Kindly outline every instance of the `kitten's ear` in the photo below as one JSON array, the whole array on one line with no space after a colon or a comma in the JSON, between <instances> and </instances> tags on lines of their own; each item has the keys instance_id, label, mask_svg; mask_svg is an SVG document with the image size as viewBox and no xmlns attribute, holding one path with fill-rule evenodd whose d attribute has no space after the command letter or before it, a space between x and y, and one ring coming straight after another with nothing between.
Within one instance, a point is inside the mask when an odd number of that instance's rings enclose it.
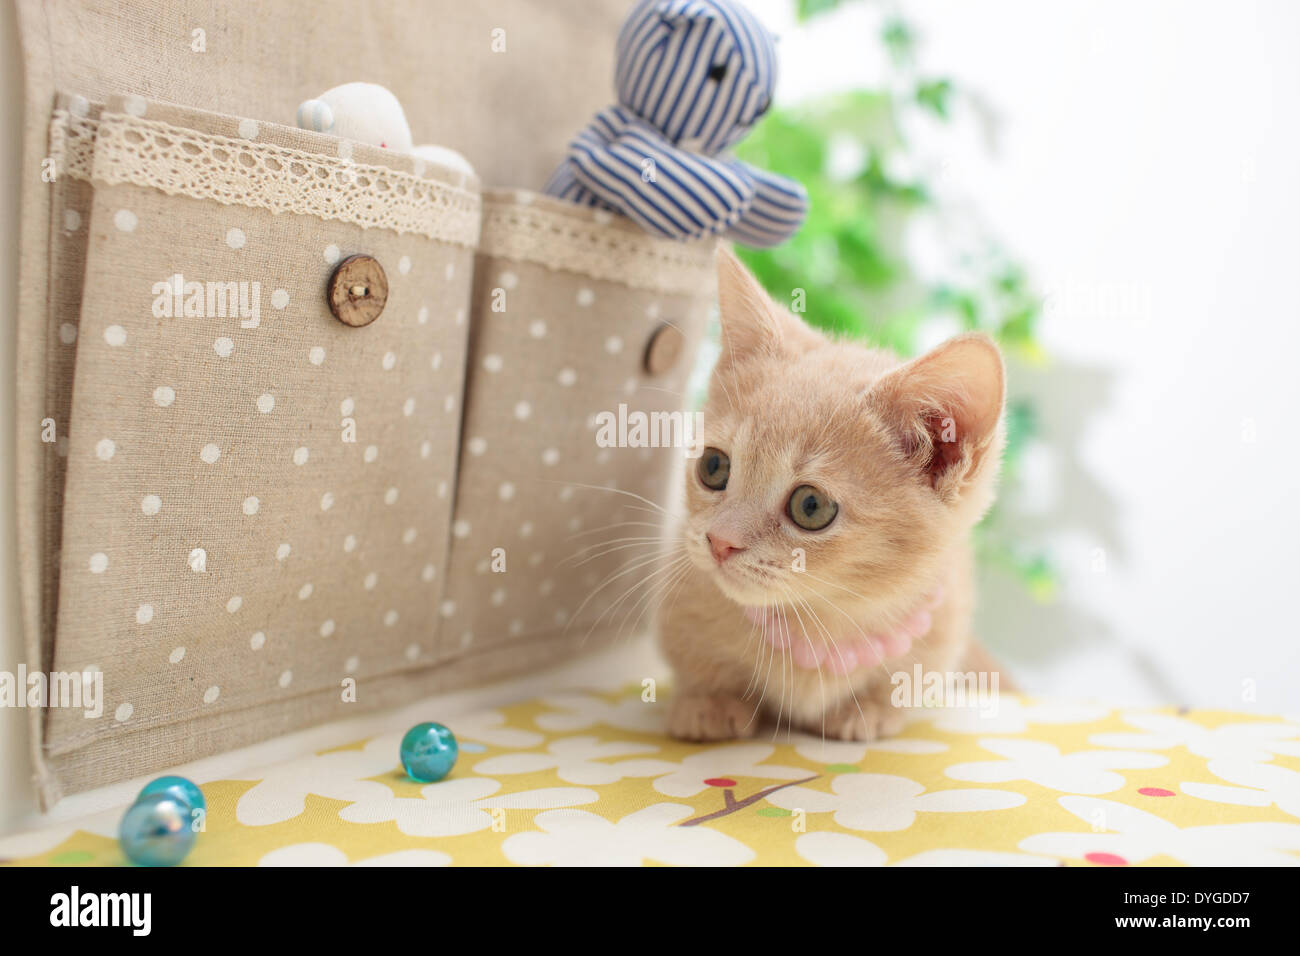
<instances>
[{"instance_id":1,"label":"kitten's ear","mask_svg":"<svg viewBox=\"0 0 1300 956\"><path fill-rule=\"evenodd\" d=\"M868 401L894 432L905 455L912 460L944 500L959 498L966 484L985 472L984 465L999 455L1002 441L1001 419L1005 398L1005 376L1001 355L993 341L982 333L970 333L956 337L882 377L868 392Z\"/></svg>"},{"instance_id":2,"label":"kitten's ear","mask_svg":"<svg viewBox=\"0 0 1300 956\"><path fill-rule=\"evenodd\" d=\"M775 304L753 274L736 257L726 245L720 245L716 254L721 325L721 344L720 367L756 354L779 355L790 351L813 333L804 325Z\"/></svg>"}]
</instances>

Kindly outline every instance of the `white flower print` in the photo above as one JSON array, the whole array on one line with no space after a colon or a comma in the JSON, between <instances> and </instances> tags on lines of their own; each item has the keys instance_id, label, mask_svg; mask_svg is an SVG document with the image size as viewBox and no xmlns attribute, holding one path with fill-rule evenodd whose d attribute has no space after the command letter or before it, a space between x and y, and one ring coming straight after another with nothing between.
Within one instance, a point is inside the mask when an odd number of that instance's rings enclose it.
<instances>
[{"instance_id":1,"label":"white flower print","mask_svg":"<svg viewBox=\"0 0 1300 956\"><path fill-rule=\"evenodd\" d=\"M594 803L600 798L595 791L583 788L544 788L514 793L494 795L501 787L499 781L483 778L447 779L421 788L421 798L395 798L390 791L385 798L357 802L339 812L343 820L354 823L395 822L402 834L419 837L442 837L462 835L489 828L493 821L492 811L496 809L542 810Z\"/></svg>"},{"instance_id":2,"label":"white flower print","mask_svg":"<svg viewBox=\"0 0 1300 956\"><path fill-rule=\"evenodd\" d=\"M332 845L318 842L306 842L279 847L265 854L259 860L258 865L266 867L311 867L342 866L347 864L347 857L345 853Z\"/></svg>"},{"instance_id":3,"label":"white flower print","mask_svg":"<svg viewBox=\"0 0 1300 956\"><path fill-rule=\"evenodd\" d=\"M452 858L448 854L433 850L412 848L365 858L351 865L362 867L425 867L450 865Z\"/></svg>"},{"instance_id":4,"label":"white flower print","mask_svg":"<svg viewBox=\"0 0 1300 956\"><path fill-rule=\"evenodd\" d=\"M935 741L906 738L891 738L867 743L848 741L826 740L810 735L800 734L793 739L796 753L805 758L816 763L833 764L858 764L871 752L923 755L943 752L948 749L948 745Z\"/></svg>"},{"instance_id":5,"label":"white flower print","mask_svg":"<svg viewBox=\"0 0 1300 956\"><path fill-rule=\"evenodd\" d=\"M1080 794L1098 794L1112 792L1124 786L1125 778L1111 769L1152 768L1168 764L1167 758L1147 753L1112 750L1082 751L1063 755L1055 745L1037 741L1010 739L987 739L979 741L981 747L1007 759L963 763L947 767L945 774L953 779L984 783L1002 783L1019 780L1026 780L1057 791Z\"/></svg>"},{"instance_id":6,"label":"white flower print","mask_svg":"<svg viewBox=\"0 0 1300 956\"><path fill-rule=\"evenodd\" d=\"M537 746L546 738L534 731L518 729L504 726L506 719L501 712L494 710L484 710L456 717L452 729L458 741L469 740L502 747L519 748L527 748Z\"/></svg>"},{"instance_id":7,"label":"white flower print","mask_svg":"<svg viewBox=\"0 0 1300 956\"><path fill-rule=\"evenodd\" d=\"M875 844L861 837L833 832L818 832L801 835L796 841L795 847L800 856L819 867L881 866L887 862L887 855ZM905 867L933 867L973 866L988 867L1037 866L1057 866L1059 861L1049 857L1015 853L950 848L929 850L897 861L893 865Z\"/></svg>"},{"instance_id":8,"label":"white flower print","mask_svg":"<svg viewBox=\"0 0 1300 956\"><path fill-rule=\"evenodd\" d=\"M899 861L895 865L905 867L1005 867L1058 866L1058 861L1051 857L1018 853L949 848L925 851Z\"/></svg>"},{"instance_id":9,"label":"white flower print","mask_svg":"<svg viewBox=\"0 0 1300 956\"><path fill-rule=\"evenodd\" d=\"M1232 760L1267 761L1277 755L1300 756L1300 724L1262 721L1225 724L1212 729L1204 727L1190 720L1170 715L1138 712L1123 714L1124 721L1145 733L1109 733L1092 735L1089 740L1098 746L1145 750L1165 750L1182 746L1192 753L1208 759L1224 758Z\"/></svg>"},{"instance_id":10,"label":"white flower print","mask_svg":"<svg viewBox=\"0 0 1300 956\"><path fill-rule=\"evenodd\" d=\"M831 779L831 793L800 786L788 787L769 794L765 799L771 804L792 811L801 809L808 813L832 813L835 824L854 830L883 832L903 830L912 825L918 812L972 812L1007 809L1024 804L1027 800L1023 795L1009 791L977 789L959 789L928 792L922 784L901 776L863 773L842 773Z\"/></svg>"},{"instance_id":11,"label":"white flower print","mask_svg":"<svg viewBox=\"0 0 1300 956\"><path fill-rule=\"evenodd\" d=\"M846 867L883 866L887 860L887 854L875 844L865 839L851 835L832 832L803 833L795 842L796 852L807 861L822 867Z\"/></svg>"},{"instance_id":12,"label":"white flower print","mask_svg":"<svg viewBox=\"0 0 1300 956\"><path fill-rule=\"evenodd\" d=\"M756 855L749 847L726 835L702 826L684 827L675 825L694 813L688 805L664 802L652 805L612 822L590 812L578 810L553 810L538 814L533 821L543 832L514 833L502 843L502 852L514 863L530 865L588 866L638 866L647 861L676 865L736 866L749 862Z\"/></svg>"},{"instance_id":13,"label":"white flower print","mask_svg":"<svg viewBox=\"0 0 1300 956\"><path fill-rule=\"evenodd\" d=\"M1025 838L1018 846L1024 851L1114 865L1139 863L1157 856L1168 856L1190 866L1300 866L1300 858L1289 851L1300 850L1300 825L1284 823L1243 823L1207 825L1183 828L1143 810L1112 801L1082 796L1063 796L1057 801L1069 812L1090 825L1100 820L1107 832L1049 832Z\"/></svg>"},{"instance_id":14,"label":"white flower print","mask_svg":"<svg viewBox=\"0 0 1300 956\"><path fill-rule=\"evenodd\" d=\"M642 701L639 695L626 696L613 703L594 695L579 693L546 696L541 702L559 712L541 714L534 719L537 726L549 731L566 732L585 729L602 724L614 728L637 732L662 733L664 725L663 708L659 705Z\"/></svg>"},{"instance_id":15,"label":"white flower print","mask_svg":"<svg viewBox=\"0 0 1300 956\"><path fill-rule=\"evenodd\" d=\"M956 733L983 734L1009 734L1024 733L1032 724L1071 724L1091 722L1100 719L1109 713L1108 708L1092 705L1050 702L1046 703L1028 703L1018 698L1007 695L999 697L997 713L985 714L978 708L949 708L941 711L932 719L935 729Z\"/></svg>"},{"instance_id":16,"label":"white flower print","mask_svg":"<svg viewBox=\"0 0 1300 956\"><path fill-rule=\"evenodd\" d=\"M568 783L595 786L613 783L626 777L644 777L661 775L676 770L679 764L655 759L630 759L607 763L600 762L608 758L656 752L658 748L652 745L627 742L600 743L594 736L555 739L549 746L546 753L510 753L487 758L473 767L475 773L491 776L534 772L554 769L561 780Z\"/></svg>"},{"instance_id":17,"label":"white flower print","mask_svg":"<svg viewBox=\"0 0 1300 956\"><path fill-rule=\"evenodd\" d=\"M268 867L287 866L291 867L306 866L320 867L350 865L347 856L342 850L329 844L314 842L307 842L280 847L265 854L258 860L258 865ZM452 862L452 857L439 851L424 849L409 849L366 858L350 864L361 867L387 867L391 866L412 867L447 866Z\"/></svg>"},{"instance_id":18,"label":"white flower print","mask_svg":"<svg viewBox=\"0 0 1300 956\"><path fill-rule=\"evenodd\" d=\"M706 780L726 776L740 776L764 779L794 780L813 776L812 772L802 768L763 764L775 751L774 747L765 744L751 743L711 748L691 754L682 760L679 768L672 773L654 780L654 790L669 796L681 798L694 796L711 786Z\"/></svg>"},{"instance_id":19,"label":"white flower print","mask_svg":"<svg viewBox=\"0 0 1300 956\"><path fill-rule=\"evenodd\" d=\"M311 755L267 768L263 779L240 797L236 807L236 817L239 823L248 826L263 826L281 823L304 813L306 796L310 794L351 803L380 800L393 797L388 785L369 779L398 769L400 736L389 734L372 739L360 750L351 749Z\"/></svg>"},{"instance_id":20,"label":"white flower print","mask_svg":"<svg viewBox=\"0 0 1300 956\"><path fill-rule=\"evenodd\" d=\"M1266 807L1274 805L1291 816L1300 817L1300 773L1275 764L1259 763L1244 759L1238 760L1219 759L1207 762L1210 772L1236 786L1190 782L1181 783L1181 791L1199 799L1242 806Z\"/></svg>"}]
</instances>

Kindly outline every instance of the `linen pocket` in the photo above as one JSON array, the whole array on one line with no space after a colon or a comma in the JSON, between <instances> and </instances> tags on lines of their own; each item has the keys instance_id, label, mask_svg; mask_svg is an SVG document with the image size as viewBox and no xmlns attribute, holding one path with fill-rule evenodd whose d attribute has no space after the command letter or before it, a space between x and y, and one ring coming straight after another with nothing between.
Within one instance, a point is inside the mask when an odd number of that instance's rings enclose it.
<instances>
[{"instance_id":1,"label":"linen pocket","mask_svg":"<svg viewBox=\"0 0 1300 956\"><path fill-rule=\"evenodd\" d=\"M518 191L491 191L485 196L482 240L476 264L469 370L448 588L441 607L443 654L469 659L482 677L548 662L561 653L594 646L643 623L669 579L654 563L683 466L693 417L684 412L693 359L711 308L715 285L712 243L686 244L650 238L630 223L600 211Z\"/></svg>"},{"instance_id":2,"label":"linen pocket","mask_svg":"<svg viewBox=\"0 0 1300 956\"><path fill-rule=\"evenodd\" d=\"M63 496L68 450L68 435L90 211L93 193L90 181L94 136L101 107L80 96L57 95L49 135L50 180L49 261L45 327L43 331L45 361L40 381L42 449L40 492L42 526L40 564L40 628L39 654L33 654L43 672L51 667L58 594L58 557L63 515Z\"/></svg>"},{"instance_id":3,"label":"linen pocket","mask_svg":"<svg viewBox=\"0 0 1300 956\"><path fill-rule=\"evenodd\" d=\"M102 717L88 721L80 710L50 708L43 745L56 781L46 789L79 790L424 692L419 677L440 660L432 622L441 600L458 444L472 259L481 221L477 183L414 159L286 127L131 99L111 100L95 123L84 275L67 448L54 670L103 674Z\"/></svg>"}]
</instances>

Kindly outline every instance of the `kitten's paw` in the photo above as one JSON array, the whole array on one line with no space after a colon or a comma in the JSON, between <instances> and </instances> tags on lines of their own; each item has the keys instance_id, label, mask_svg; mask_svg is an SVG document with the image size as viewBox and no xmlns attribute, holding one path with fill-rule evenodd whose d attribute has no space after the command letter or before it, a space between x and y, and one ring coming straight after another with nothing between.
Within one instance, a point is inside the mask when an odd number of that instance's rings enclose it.
<instances>
[{"instance_id":1,"label":"kitten's paw","mask_svg":"<svg viewBox=\"0 0 1300 956\"><path fill-rule=\"evenodd\" d=\"M902 710L891 705L865 700L858 703L850 701L825 716L825 735L827 739L855 741L870 741L894 735L902 730L905 722ZM811 728L815 733L822 728Z\"/></svg>"},{"instance_id":2,"label":"kitten's paw","mask_svg":"<svg viewBox=\"0 0 1300 956\"><path fill-rule=\"evenodd\" d=\"M691 741L709 741L726 740L752 736L758 725L758 719L752 707L737 699L723 695L686 695L673 698L669 707L667 726L669 735L676 739Z\"/></svg>"}]
</instances>

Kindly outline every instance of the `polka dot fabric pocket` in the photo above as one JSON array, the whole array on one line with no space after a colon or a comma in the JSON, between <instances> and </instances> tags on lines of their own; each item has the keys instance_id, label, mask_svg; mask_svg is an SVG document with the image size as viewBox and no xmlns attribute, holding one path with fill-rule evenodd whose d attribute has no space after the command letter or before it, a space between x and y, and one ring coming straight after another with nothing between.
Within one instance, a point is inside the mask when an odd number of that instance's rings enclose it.
<instances>
[{"instance_id":1,"label":"polka dot fabric pocket","mask_svg":"<svg viewBox=\"0 0 1300 956\"><path fill-rule=\"evenodd\" d=\"M103 674L103 715L88 721L81 710L49 709L44 743L53 790L75 791L410 696L440 659L433 623L443 595L458 447L473 256L481 221L476 183L416 160L293 129L125 98L107 103L95 130L86 256L67 457L54 670ZM365 316L362 326L335 316Z\"/></svg>"},{"instance_id":2,"label":"polka dot fabric pocket","mask_svg":"<svg viewBox=\"0 0 1300 956\"><path fill-rule=\"evenodd\" d=\"M527 193L495 191L486 194L482 238L476 266L471 354L448 587L440 609L442 654L469 662L484 676L540 664L645 626L665 579L653 562L685 460L693 423L687 391L695 352L713 303L713 243L688 244L652 239L621 217Z\"/></svg>"},{"instance_id":3,"label":"polka dot fabric pocket","mask_svg":"<svg viewBox=\"0 0 1300 956\"><path fill-rule=\"evenodd\" d=\"M57 95L49 136L49 154L55 174L50 184L49 263L52 280L48 285L43 334L42 431L40 499L42 515L41 554L35 573L39 578L40 633L39 658L47 667L52 652L58 588L57 556L62 526L62 492L66 475L72 388L76 357L89 218L93 194L90 179L94 133L101 107L80 96Z\"/></svg>"}]
</instances>

